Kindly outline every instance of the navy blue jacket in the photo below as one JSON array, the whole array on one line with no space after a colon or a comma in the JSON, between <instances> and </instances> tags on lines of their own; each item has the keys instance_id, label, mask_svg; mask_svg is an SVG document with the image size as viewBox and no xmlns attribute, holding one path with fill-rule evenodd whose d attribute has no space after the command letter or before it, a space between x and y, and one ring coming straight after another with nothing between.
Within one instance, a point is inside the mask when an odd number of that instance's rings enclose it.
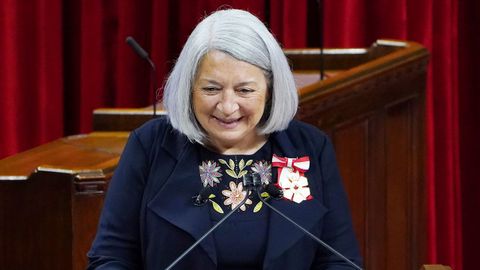
<instances>
[{"instance_id":1,"label":"navy blue jacket","mask_svg":"<svg viewBox=\"0 0 480 270\"><path fill-rule=\"evenodd\" d=\"M90 261L89 269L164 269L209 229L213 226L210 220L208 207L197 207L192 204L191 198L202 189L198 168L199 161L196 147L185 137L173 129L166 118L162 117L151 121L131 133L117 168L109 186L96 237L88 256ZM359 265L361 260L356 239L353 230L347 200L337 168L333 147L327 136L314 127L297 121L292 121L287 130L275 133L270 136L275 154L284 157L294 157L309 156L311 162L310 169L305 173L314 199L299 204L285 200L275 200L271 202L275 207ZM353 269L312 240L277 214L271 213L269 223L268 240L263 269ZM208 237L177 265L174 269L216 269L217 258L213 237Z\"/></svg>"}]
</instances>

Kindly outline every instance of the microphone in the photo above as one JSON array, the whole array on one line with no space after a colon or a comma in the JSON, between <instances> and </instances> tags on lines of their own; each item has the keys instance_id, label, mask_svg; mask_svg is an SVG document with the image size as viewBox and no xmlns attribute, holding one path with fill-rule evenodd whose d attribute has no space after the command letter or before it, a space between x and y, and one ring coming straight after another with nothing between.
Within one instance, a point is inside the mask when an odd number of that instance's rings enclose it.
<instances>
[{"instance_id":1,"label":"microphone","mask_svg":"<svg viewBox=\"0 0 480 270\"><path fill-rule=\"evenodd\" d=\"M155 69L156 71L155 65L151 59L150 58L147 52L137 43L133 37L129 36L128 36L125 41L140 57L148 62L151 68L151 78L153 86L153 118L157 117L156 116L156 106L157 100L156 95L157 87L157 83L155 75Z\"/></svg>"},{"instance_id":2,"label":"microphone","mask_svg":"<svg viewBox=\"0 0 480 270\"><path fill-rule=\"evenodd\" d=\"M128 36L125 41L128 45L130 45L135 52L143 59L147 60L148 62L150 59L148 53L132 38L134 37Z\"/></svg>"},{"instance_id":3,"label":"microphone","mask_svg":"<svg viewBox=\"0 0 480 270\"><path fill-rule=\"evenodd\" d=\"M252 178L251 183L253 185L254 190L262 189L263 187L263 191L267 192L270 196L271 197L275 199L279 199L283 198L283 190L274 184L272 183L265 185L262 184L260 176L258 173L253 173L245 179Z\"/></svg>"},{"instance_id":4,"label":"microphone","mask_svg":"<svg viewBox=\"0 0 480 270\"><path fill-rule=\"evenodd\" d=\"M362 270L362 268L357 265L332 247L317 237L288 217L279 210L274 207L265 200L261 195L261 186L256 186L255 190L259 199L272 210L291 223L302 231L322 246L339 257L347 263L357 269ZM270 184L265 187L265 191L270 194L271 197L275 198L279 196L279 192L283 198L283 191L275 185ZM269 190L272 191L272 194L269 193Z\"/></svg>"},{"instance_id":5,"label":"microphone","mask_svg":"<svg viewBox=\"0 0 480 270\"><path fill-rule=\"evenodd\" d=\"M197 196L192 197L193 203L196 206L202 206L207 202L209 198L207 197L209 196L211 191L211 187L207 185L207 186L202 189Z\"/></svg>"},{"instance_id":6,"label":"microphone","mask_svg":"<svg viewBox=\"0 0 480 270\"><path fill-rule=\"evenodd\" d=\"M248 198L253 188L253 182L250 177L245 175L243 178L243 184L246 189L246 195L242 201L226 215L216 224L203 235L193 244L186 250L174 261L164 270L170 270L175 266L199 244L209 235L214 231L230 217L234 213L242 206L244 205ZM205 187L200 191L199 195L193 197L194 201L194 205L198 206L202 206L204 204L198 205L195 204L197 199L200 201L205 200L205 202L208 201L208 197L210 189L210 187Z\"/></svg>"},{"instance_id":7,"label":"microphone","mask_svg":"<svg viewBox=\"0 0 480 270\"><path fill-rule=\"evenodd\" d=\"M269 183L269 184L265 186L265 190L264 191L268 193L270 196L271 197L278 200L283 198L283 190L274 184L273 183Z\"/></svg>"}]
</instances>

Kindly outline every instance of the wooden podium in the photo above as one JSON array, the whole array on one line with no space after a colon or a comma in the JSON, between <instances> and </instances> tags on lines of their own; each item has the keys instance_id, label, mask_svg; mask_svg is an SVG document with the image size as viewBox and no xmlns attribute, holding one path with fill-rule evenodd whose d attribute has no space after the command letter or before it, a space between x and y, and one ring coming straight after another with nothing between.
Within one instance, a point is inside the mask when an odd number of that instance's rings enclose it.
<instances>
[{"instance_id":1,"label":"wooden podium","mask_svg":"<svg viewBox=\"0 0 480 270\"><path fill-rule=\"evenodd\" d=\"M389 269L394 270L419 269L425 261L425 242L424 139L424 97L428 51L417 43L380 40L367 49L325 49L324 56L327 78L320 81L320 49L285 50L294 69L301 100L298 118L325 130L331 137L335 145L339 164L351 205L355 228L365 260L365 268L371 270ZM94 236L106 189L130 131L152 117L150 109L99 109L94 112L94 133L66 137L19 154L0 160L0 263L4 269L85 269L87 252Z\"/></svg>"}]
</instances>

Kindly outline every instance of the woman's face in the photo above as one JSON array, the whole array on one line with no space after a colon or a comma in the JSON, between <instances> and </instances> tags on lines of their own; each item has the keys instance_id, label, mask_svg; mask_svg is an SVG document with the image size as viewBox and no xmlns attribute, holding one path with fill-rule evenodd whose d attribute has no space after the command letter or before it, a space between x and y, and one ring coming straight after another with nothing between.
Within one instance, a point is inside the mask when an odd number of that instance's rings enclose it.
<instances>
[{"instance_id":1,"label":"woman's face","mask_svg":"<svg viewBox=\"0 0 480 270\"><path fill-rule=\"evenodd\" d=\"M199 65L193 88L193 107L196 118L207 134L210 144L222 153L228 153L229 151L248 150L257 146L259 142L263 142L265 137L257 134L256 128L263 115L267 98L267 82L263 71L259 68L246 62L240 61L220 51L212 51L205 55Z\"/></svg>"}]
</instances>

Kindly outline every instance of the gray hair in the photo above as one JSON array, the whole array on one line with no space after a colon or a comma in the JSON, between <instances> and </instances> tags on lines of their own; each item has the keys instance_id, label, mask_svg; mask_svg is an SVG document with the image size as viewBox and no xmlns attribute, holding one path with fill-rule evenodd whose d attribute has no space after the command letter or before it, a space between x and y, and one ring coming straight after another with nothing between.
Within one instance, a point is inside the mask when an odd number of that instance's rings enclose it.
<instances>
[{"instance_id":1,"label":"gray hair","mask_svg":"<svg viewBox=\"0 0 480 270\"><path fill-rule=\"evenodd\" d=\"M258 18L246 11L234 9L216 11L201 21L192 32L183 48L175 65L165 84L163 102L168 114L169 119L173 127L185 135L192 141L203 143L207 137L194 115L192 103L192 91L198 67L204 55L213 50L217 50L228 54L237 59L254 65L265 71L268 87L270 91L270 99L266 105L264 115L256 130L261 134L267 134L286 129L297 112L298 102L298 95L293 76L284 53L278 43L262 22Z\"/></svg>"}]
</instances>

